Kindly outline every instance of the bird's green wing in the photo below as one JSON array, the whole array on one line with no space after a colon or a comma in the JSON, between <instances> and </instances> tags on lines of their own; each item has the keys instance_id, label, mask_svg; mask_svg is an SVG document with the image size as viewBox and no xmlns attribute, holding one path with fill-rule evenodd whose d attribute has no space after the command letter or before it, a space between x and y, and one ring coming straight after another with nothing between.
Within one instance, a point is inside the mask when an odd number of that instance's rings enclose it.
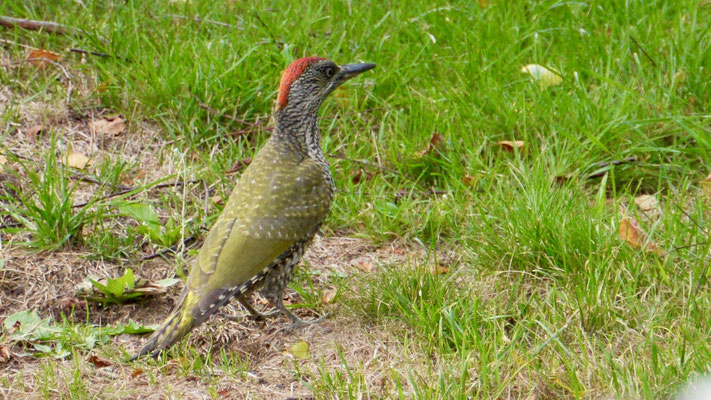
<instances>
[{"instance_id":1,"label":"bird's green wing","mask_svg":"<svg viewBox=\"0 0 711 400\"><path fill-rule=\"evenodd\" d=\"M205 305L211 292L217 293L240 286L258 274L292 246L296 242L313 233L314 229L323 222L328 212L332 195L321 167L309 158L301 159L280 159L281 165L273 165L273 148L265 146L245 172L235 187L225 208L207 237L193 267L188 280L188 288L199 297L205 297Z\"/></svg>"}]
</instances>

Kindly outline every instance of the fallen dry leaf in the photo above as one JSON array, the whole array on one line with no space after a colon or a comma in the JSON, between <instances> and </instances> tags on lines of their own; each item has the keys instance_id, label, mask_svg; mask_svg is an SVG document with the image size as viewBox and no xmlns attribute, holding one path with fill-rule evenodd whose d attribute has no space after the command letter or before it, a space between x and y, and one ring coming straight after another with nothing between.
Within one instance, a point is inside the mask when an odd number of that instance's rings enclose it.
<instances>
[{"instance_id":1,"label":"fallen dry leaf","mask_svg":"<svg viewBox=\"0 0 711 400\"><path fill-rule=\"evenodd\" d=\"M48 51L40 49L35 49L30 51L27 57L30 63L36 66L41 69L44 68L52 62L56 62L61 60L61 55Z\"/></svg>"},{"instance_id":2,"label":"fallen dry leaf","mask_svg":"<svg viewBox=\"0 0 711 400\"><path fill-rule=\"evenodd\" d=\"M462 178L462 182L466 187L470 187L473 186L476 180L476 178L475 177L468 174L467 174Z\"/></svg>"},{"instance_id":3,"label":"fallen dry leaf","mask_svg":"<svg viewBox=\"0 0 711 400\"><path fill-rule=\"evenodd\" d=\"M144 370L140 368L135 368L131 374L131 378L136 378L144 373Z\"/></svg>"},{"instance_id":4,"label":"fallen dry leaf","mask_svg":"<svg viewBox=\"0 0 711 400\"><path fill-rule=\"evenodd\" d=\"M309 345L305 341L301 341L292 345L288 349L288 353L294 356L295 358L303 360L310 358Z\"/></svg>"},{"instance_id":5,"label":"fallen dry leaf","mask_svg":"<svg viewBox=\"0 0 711 400\"><path fill-rule=\"evenodd\" d=\"M168 287L162 286L151 280L141 279L136 283L136 285L131 293L139 293L145 295L157 295L165 293Z\"/></svg>"},{"instance_id":6,"label":"fallen dry leaf","mask_svg":"<svg viewBox=\"0 0 711 400\"><path fill-rule=\"evenodd\" d=\"M67 155L66 160L66 164L70 167L79 169L83 169L88 165L90 158L85 155L77 151L71 150Z\"/></svg>"},{"instance_id":7,"label":"fallen dry leaf","mask_svg":"<svg viewBox=\"0 0 711 400\"><path fill-rule=\"evenodd\" d=\"M566 173L568 174L558 175L554 177L555 183L559 184L563 184L569 181L574 177L573 173Z\"/></svg>"},{"instance_id":8,"label":"fallen dry leaf","mask_svg":"<svg viewBox=\"0 0 711 400\"><path fill-rule=\"evenodd\" d=\"M632 247L636 249L641 249L661 256L665 253L652 241L647 239L647 237L636 219L632 217L626 217L621 220L618 230L619 236Z\"/></svg>"},{"instance_id":9,"label":"fallen dry leaf","mask_svg":"<svg viewBox=\"0 0 711 400\"><path fill-rule=\"evenodd\" d=\"M354 266L361 271L367 273L372 271L374 267L373 268L373 264L367 261L363 260L360 261L355 263L354 262Z\"/></svg>"},{"instance_id":10,"label":"fallen dry leaf","mask_svg":"<svg viewBox=\"0 0 711 400\"><path fill-rule=\"evenodd\" d=\"M11 358L11 353L8 347L6 346L0 346L0 363L4 363L10 360Z\"/></svg>"},{"instance_id":11,"label":"fallen dry leaf","mask_svg":"<svg viewBox=\"0 0 711 400\"><path fill-rule=\"evenodd\" d=\"M226 174L230 174L235 173L239 171L250 164L252 162L252 158L248 157L241 160L238 160L226 173Z\"/></svg>"},{"instance_id":12,"label":"fallen dry leaf","mask_svg":"<svg viewBox=\"0 0 711 400\"><path fill-rule=\"evenodd\" d=\"M359 169L352 175L351 180L354 183L352 184L357 184L361 182L363 171L362 169Z\"/></svg>"},{"instance_id":13,"label":"fallen dry leaf","mask_svg":"<svg viewBox=\"0 0 711 400\"><path fill-rule=\"evenodd\" d=\"M322 297L322 301L324 304L328 304L332 303L335 298L336 294L336 291L332 290L327 290L329 291L324 292Z\"/></svg>"},{"instance_id":14,"label":"fallen dry leaf","mask_svg":"<svg viewBox=\"0 0 711 400\"><path fill-rule=\"evenodd\" d=\"M445 137L440 134L435 132L432 136L428 144L427 144L426 148L416 153L417 157L422 157L426 155L430 154L435 151L439 151L443 148L445 141Z\"/></svg>"},{"instance_id":15,"label":"fallen dry leaf","mask_svg":"<svg viewBox=\"0 0 711 400\"><path fill-rule=\"evenodd\" d=\"M701 183L702 188L706 196L711 197L711 174L709 174Z\"/></svg>"},{"instance_id":16,"label":"fallen dry leaf","mask_svg":"<svg viewBox=\"0 0 711 400\"><path fill-rule=\"evenodd\" d=\"M33 140L44 130L44 126L41 124L37 124L27 128L24 132L24 134L25 138L29 140Z\"/></svg>"},{"instance_id":17,"label":"fallen dry leaf","mask_svg":"<svg viewBox=\"0 0 711 400\"><path fill-rule=\"evenodd\" d=\"M503 151L512 152L516 149L520 152L522 151L525 144L525 142L520 140L513 141L503 140L505 141L500 141L496 143L499 147L500 146Z\"/></svg>"},{"instance_id":18,"label":"fallen dry leaf","mask_svg":"<svg viewBox=\"0 0 711 400\"><path fill-rule=\"evenodd\" d=\"M97 134L114 136L118 136L125 131L126 127L125 120L120 116L108 116L90 123L90 127L92 134Z\"/></svg>"},{"instance_id":19,"label":"fallen dry leaf","mask_svg":"<svg viewBox=\"0 0 711 400\"><path fill-rule=\"evenodd\" d=\"M538 84L540 89L543 90L551 86L559 85L562 81L562 77L560 75L556 70L547 68L543 66L536 64L530 64L521 68L521 72L531 75L532 80Z\"/></svg>"},{"instance_id":20,"label":"fallen dry leaf","mask_svg":"<svg viewBox=\"0 0 711 400\"><path fill-rule=\"evenodd\" d=\"M220 205L224 204L224 202L222 196L218 194L215 195L210 197L210 199L212 203Z\"/></svg>"},{"instance_id":21,"label":"fallen dry leaf","mask_svg":"<svg viewBox=\"0 0 711 400\"><path fill-rule=\"evenodd\" d=\"M352 175L351 179L354 185L365 181L369 181L373 179L374 175L373 173L368 171L363 172L365 171L363 169L359 169Z\"/></svg>"},{"instance_id":22,"label":"fallen dry leaf","mask_svg":"<svg viewBox=\"0 0 711 400\"><path fill-rule=\"evenodd\" d=\"M655 213L660 211L660 206L658 201L654 195L642 195L635 198L634 202L642 211L647 212L653 212Z\"/></svg>"},{"instance_id":23,"label":"fallen dry leaf","mask_svg":"<svg viewBox=\"0 0 711 400\"><path fill-rule=\"evenodd\" d=\"M102 368L107 367L112 365L113 364L106 360L104 360L93 354L88 357L87 361L88 361L93 364L96 368Z\"/></svg>"},{"instance_id":24,"label":"fallen dry leaf","mask_svg":"<svg viewBox=\"0 0 711 400\"><path fill-rule=\"evenodd\" d=\"M448 274L450 271L450 269L446 266L442 264L438 264L435 268L433 272L438 275Z\"/></svg>"}]
</instances>

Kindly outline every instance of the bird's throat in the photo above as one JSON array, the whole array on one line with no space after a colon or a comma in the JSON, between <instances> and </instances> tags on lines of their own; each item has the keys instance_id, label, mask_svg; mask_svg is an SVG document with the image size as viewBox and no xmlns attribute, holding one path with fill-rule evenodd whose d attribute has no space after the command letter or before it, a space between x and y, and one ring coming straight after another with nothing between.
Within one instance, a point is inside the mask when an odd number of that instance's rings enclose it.
<instances>
[{"instance_id":1,"label":"bird's throat","mask_svg":"<svg viewBox=\"0 0 711 400\"><path fill-rule=\"evenodd\" d=\"M318 127L317 110L302 112L293 112L288 106L284 109L278 110L275 116L275 129L273 135L273 139L284 144L290 149L299 153L304 156L310 157L319 160L323 160L323 153L321 149L321 135Z\"/></svg>"}]
</instances>

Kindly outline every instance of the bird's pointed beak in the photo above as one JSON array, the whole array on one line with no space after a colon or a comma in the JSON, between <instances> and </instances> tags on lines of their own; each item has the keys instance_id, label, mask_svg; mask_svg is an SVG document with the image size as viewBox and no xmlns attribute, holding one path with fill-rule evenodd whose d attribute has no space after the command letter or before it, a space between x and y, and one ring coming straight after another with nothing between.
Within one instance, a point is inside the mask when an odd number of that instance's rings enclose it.
<instances>
[{"instance_id":1,"label":"bird's pointed beak","mask_svg":"<svg viewBox=\"0 0 711 400\"><path fill-rule=\"evenodd\" d=\"M376 65L371 63L359 63L353 64L342 65L340 70L338 74L338 81L343 82L361 73L372 69L376 67Z\"/></svg>"}]
</instances>

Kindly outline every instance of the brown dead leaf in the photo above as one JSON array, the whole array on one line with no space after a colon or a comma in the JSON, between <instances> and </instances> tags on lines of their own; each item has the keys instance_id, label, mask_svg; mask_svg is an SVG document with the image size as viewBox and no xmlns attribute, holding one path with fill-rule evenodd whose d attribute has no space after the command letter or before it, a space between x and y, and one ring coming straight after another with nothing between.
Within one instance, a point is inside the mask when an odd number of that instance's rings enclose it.
<instances>
[{"instance_id":1,"label":"brown dead leaf","mask_svg":"<svg viewBox=\"0 0 711 400\"><path fill-rule=\"evenodd\" d=\"M448 274L450 271L449 267L446 266L442 264L438 264L435 268L433 272L437 275L439 275Z\"/></svg>"},{"instance_id":2,"label":"brown dead leaf","mask_svg":"<svg viewBox=\"0 0 711 400\"><path fill-rule=\"evenodd\" d=\"M131 378L136 378L144 373L144 370L140 368L135 368L131 374Z\"/></svg>"},{"instance_id":3,"label":"brown dead leaf","mask_svg":"<svg viewBox=\"0 0 711 400\"><path fill-rule=\"evenodd\" d=\"M61 55L48 51L40 49L35 49L30 51L27 58L31 64L41 69L45 68L50 62L56 62L61 60Z\"/></svg>"},{"instance_id":4,"label":"brown dead leaf","mask_svg":"<svg viewBox=\"0 0 711 400\"><path fill-rule=\"evenodd\" d=\"M355 267L359 270L366 273L371 272L374 268L373 264L368 261L364 260L362 260L355 263L354 264Z\"/></svg>"},{"instance_id":5,"label":"brown dead leaf","mask_svg":"<svg viewBox=\"0 0 711 400\"><path fill-rule=\"evenodd\" d=\"M239 160L225 173L227 174L231 174L235 173L239 171L250 164L252 162L252 158L248 157L241 160Z\"/></svg>"},{"instance_id":6,"label":"brown dead leaf","mask_svg":"<svg viewBox=\"0 0 711 400\"><path fill-rule=\"evenodd\" d=\"M359 169L352 175L351 180L353 184L357 184L361 182L363 171L362 169Z\"/></svg>"},{"instance_id":7,"label":"brown dead leaf","mask_svg":"<svg viewBox=\"0 0 711 400\"><path fill-rule=\"evenodd\" d=\"M359 169L352 175L351 179L354 185L365 181L369 181L373 179L374 175L372 172L364 171L363 169Z\"/></svg>"},{"instance_id":8,"label":"brown dead leaf","mask_svg":"<svg viewBox=\"0 0 711 400\"><path fill-rule=\"evenodd\" d=\"M224 202L222 196L218 194L215 195L211 197L210 198L211 202L215 204L222 205Z\"/></svg>"},{"instance_id":9,"label":"brown dead leaf","mask_svg":"<svg viewBox=\"0 0 711 400\"><path fill-rule=\"evenodd\" d=\"M66 164L70 167L80 169L84 169L89 163L90 159L85 155L77 151L71 150L67 155L66 160Z\"/></svg>"},{"instance_id":10,"label":"brown dead leaf","mask_svg":"<svg viewBox=\"0 0 711 400\"><path fill-rule=\"evenodd\" d=\"M476 177L468 174L466 174L462 179L462 183L467 187L472 187L476 181Z\"/></svg>"},{"instance_id":11,"label":"brown dead leaf","mask_svg":"<svg viewBox=\"0 0 711 400\"><path fill-rule=\"evenodd\" d=\"M709 174L701 183L701 184L703 191L707 197L711 198L711 174Z\"/></svg>"},{"instance_id":12,"label":"brown dead leaf","mask_svg":"<svg viewBox=\"0 0 711 400\"><path fill-rule=\"evenodd\" d=\"M513 152L515 148L516 149L520 152L522 152L525 142L520 140L512 141L505 140L495 143L499 146L500 146L502 150L508 152Z\"/></svg>"},{"instance_id":13,"label":"brown dead leaf","mask_svg":"<svg viewBox=\"0 0 711 400\"><path fill-rule=\"evenodd\" d=\"M104 360L100 358L94 354L92 354L88 357L87 361L91 363L97 368L102 368L107 367L112 365L113 364L106 360Z\"/></svg>"},{"instance_id":14,"label":"brown dead leaf","mask_svg":"<svg viewBox=\"0 0 711 400\"><path fill-rule=\"evenodd\" d=\"M652 212L656 213L660 210L660 206L658 201L656 197L652 195L642 195L635 198L634 202L642 211L646 212Z\"/></svg>"},{"instance_id":15,"label":"brown dead leaf","mask_svg":"<svg viewBox=\"0 0 711 400\"><path fill-rule=\"evenodd\" d=\"M336 294L336 291L332 290L328 290L323 293L322 299L322 303L327 304L328 304L332 303L335 298Z\"/></svg>"},{"instance_id":16,"label":"brown dead leaf","mask_svg":"<svg viewBox=\"0 0 711 400\"><path fill-rule=\"evenodd\" d=\"M438 133L434 132L426 148L416 153L417 157L422 157L426 155L430 154L435 151L440 151L443 149L445 141L445 137Z\"/></svg>"},{"instance_id":17,"label":"brown dead leaf","mask_svg":"<svg viewBox=\"0 0 711 400\"><path fill-rule=\"evenodd\" d=\"M92 134L98 134L112 136L118 136L125 131L126 127L125 120L120 116L108 116L98 120L94 120L90 125L90 127Z\"/></svg>"},{"instance_id":18,"label":"brown dead leaf","mask_svg":"<svg viewBox=\"0 0 711 400\"><path fill-rule=\"evenodd\" d=\"M157 295L165 293L168 289L164 286L159 285L153 281L143 279L136 283L136 287L133 289L132 293L139 293L145 295Z\"/></svg>"},{"instance_id":19,"label":"brown dead leaf","mask_svg":"<svg viewBox=\"0 0 711 400\"><path fill-rule=\"evenodd\" d=\"M36 124L24 130L24 135L26 139L31 140L35 140L38 135L43 132L44 128L45 127L41 124Z\"/></svg>"},{"instance_id":20,"label":"brown dead leaf","mask_svg":"<svg viewBox=\"0 0 711 400\"><path fill-rule=\"evenodd\" d=\"M636 219L632 217L625 217L620 222L618 229L619 236L628 244L635 249L642 249L648 252L663 256L664 252L651 240L647 240L647 236L643 231L640 225Z\"/></svg>"},{"instance_id":21,"label":"brown dead leaf","mask_svg":"<svg viewBox=\"0 0 711 400\"><path fill-rule=\"evenodd\" d=\"M12 356L12 355L8 347L3 345L4 346L0 346L0 363L4 363L10 360Z\"/></svg>"}]
</instances>

